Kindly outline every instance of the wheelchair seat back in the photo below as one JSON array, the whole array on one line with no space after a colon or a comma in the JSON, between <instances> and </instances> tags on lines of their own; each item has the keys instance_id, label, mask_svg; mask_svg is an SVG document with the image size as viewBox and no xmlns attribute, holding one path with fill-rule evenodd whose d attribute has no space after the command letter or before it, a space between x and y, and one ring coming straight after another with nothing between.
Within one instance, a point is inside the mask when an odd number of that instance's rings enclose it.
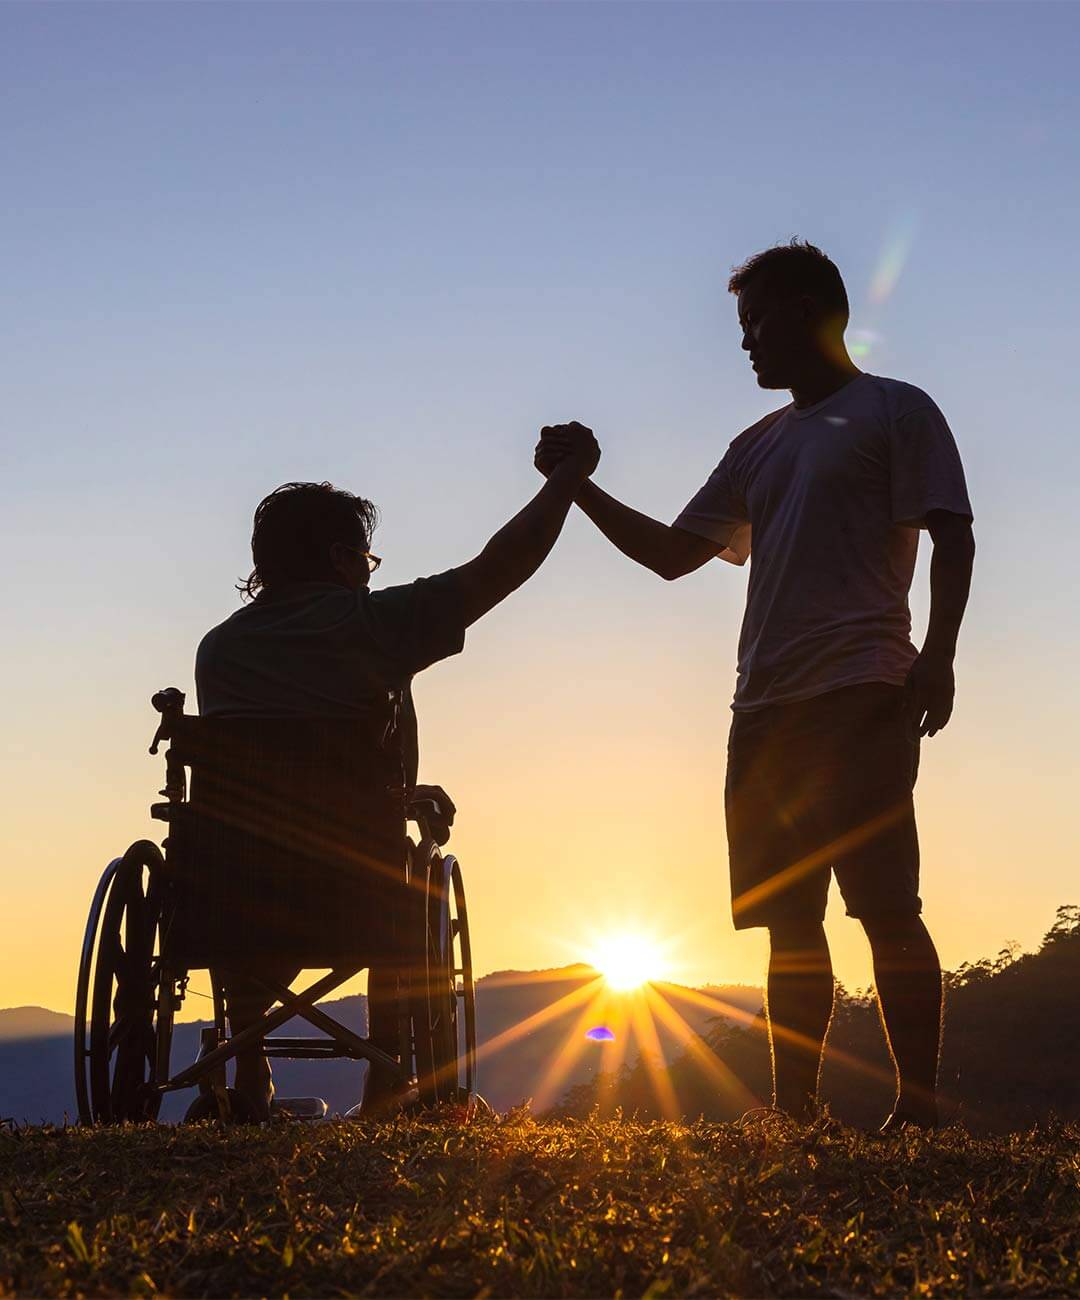
<instances>
[{"instance_id":1,"label":"wheelchair seat back","mask_svg":"<svg viewBox=\"0 0 1080 1300\"><path fill-rule=\"evenodd\" d=\"M172 899L165 943L170 961L189 967L219 966L237 970L271 960L276 966L330 967L402 958L410 926L402 762L397 741L385 716L354 720L179 717L171 721L169 761L191 769L190 798L172 807L166 857Z\"/></svg>"}]
</instances>

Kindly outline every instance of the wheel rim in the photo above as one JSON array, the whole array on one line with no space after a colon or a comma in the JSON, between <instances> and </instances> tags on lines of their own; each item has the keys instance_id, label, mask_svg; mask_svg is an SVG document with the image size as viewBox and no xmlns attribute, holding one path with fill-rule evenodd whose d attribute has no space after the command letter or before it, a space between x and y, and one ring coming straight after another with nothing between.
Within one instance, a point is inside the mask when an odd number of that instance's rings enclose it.
<instances>
[{"instance_id":1,"label":"wheel rim","mask_svg":"<svg viewBox=\"0 0 1080 1300\"><path fill-rule=\"evenodd\" d=\"M454 856L443 858L432 845L427 867L426 963L422 1030L417 1036L417 1053L422 1099L429 1104L450 1101L470 1103L476 1087L476 1031L475 1000L468 923L461 872Z\"/></svg>"},{"instance_id":2,"label":"wheel rim","mask_svg":"<svg viewBox=\"0 0 1080 1300\"><path fill-rule=\"evenodd\" d=\"M159 1054L167 1058L159 1038L171 1039L171 999L158 997L162 979L161 940L163 861L157 847L145 841L133 845L124 858L111 865L109 881L103 880L104 892L91 971L86 981L89 994L89 1031L86 1049L89 1118L101 1122L154 1119L161 1099L152 1089L157 1079Z\"/></svg>"},{"instance_id":3,"label":"wheel rim","mask_svg":"<svg viewBox=\"0 0 1080 1300\"><path fill-rule=\"evenodd\" d=\"M97 887L91 906L84 935L77 982L74 1033L74 1064L76 1095L80 1122L89 1124L93 1118L90 1101L88 1067L90 1054L87 1035L89 991L93 972L94 960L102 912L107 894L123 859L117 858L108 865Z\"/></svg>"},{"instance_id":4,"label":"wheel rim","mask_svg":"<svg viewBox=\"0 0 1080 1300\"><path fill-rule=\"evenodd\" d=\"M434 1101L447 1101L453 1097L458 1085L457 1052L457 1000L454 994L452 955L452 938L446 861L436 851L432 856L429 867L426 988L428 1025L432 1048L433 1084Z\"/></svg>"},{"instance_id":5,"label":"wheel rim","mask_svg":"<svg viewBox=\"0 0 1080 1300\"><path fill-rule=\"evenodd\" d=\"M452 945L456 1000L460 1005L459 1059L464 1061L465 1079L464 1086L468 1097L473 1097L477 1090L477 1056L476 1007L468 917L461 871L457 859L452 859L451 877L452 887L453 913L451 917Z\"/></svg>"}]
</instances>

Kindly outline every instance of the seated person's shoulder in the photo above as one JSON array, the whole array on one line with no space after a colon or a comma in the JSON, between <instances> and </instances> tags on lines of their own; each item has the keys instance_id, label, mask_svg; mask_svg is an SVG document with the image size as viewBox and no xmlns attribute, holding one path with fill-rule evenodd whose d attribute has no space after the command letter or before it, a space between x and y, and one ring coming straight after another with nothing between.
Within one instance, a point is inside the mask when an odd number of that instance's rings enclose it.
<instances>
[{"instance_id":1,"label":"seated person's shoulder","mask_svg":"<svg viewBox=\"0 0 1080 1300\"><path fill-rule=\"evenodd\" d=\"M465 625L458 585L452 573L373 591L328 583L301 584L263 593L204 635L196 655L196 678L202 713L320 714L330 700L345 715L354 712L373 691L408 681L415 673L463 649Z\"/></svg>"},{"instance_id":2,"label":"seated person's shoulder","mask_svg":"<svg viewBox=\"0 0 1080 1300\"><path fill-rule=\"evenodd\" d=\"M385 653L409 673L415 673L442 659L458 653L463 649L466 629L465 597L457 571L451 570L438 575L417 579L412 582L357 594L357 619Z\"/></svg>"},{"instance_id":3,"label":"seated person's shoulder","mask_svg":"<svg viewBox=\"0 0 1080 1300\"><path fill-rule=\"evenodd\" d=\"M203 636L198 645L196 653L196 664L205 664L214 660L231 638L234 614L219 624L209 629Z\"/></svg>"},{"instance_id":4,"label":"seated person's shoulder","mask_svg":"<svg viewBox=\"0 0 1080 1300\"><path fill-rule=\"evenodd\" d=\"M275 591L264 591L240 607L204 635L197 651L197 658L206 658L242 644L267 640L283 633L318 633L356 617L356 593L346 588L329 583L296 583Z\"/></svg>"}]
</instances>

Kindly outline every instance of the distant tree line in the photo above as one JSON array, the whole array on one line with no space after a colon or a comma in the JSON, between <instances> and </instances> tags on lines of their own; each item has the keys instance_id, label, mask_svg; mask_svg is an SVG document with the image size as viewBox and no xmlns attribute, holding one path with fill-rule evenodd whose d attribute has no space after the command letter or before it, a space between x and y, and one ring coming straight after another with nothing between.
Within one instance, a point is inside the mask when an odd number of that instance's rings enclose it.
<instances>
[{"instance_id":1,"label":"distant tree line","mask_svg":"<svg viewBox=\"0 0 1080 1300\"><path fill-rule=\"evenodd\" d=\"M946 973L940 1088L944 1122L959 1122L976 1132L1023 1129L1057 1117L1080 1121L1080 905L1058 907L1055 922L1036 952L1023 954L1012 944L994 956ZM860 1126L873 1126L889 1111L893 1098L893 1073L873 992L852 995L839 982L822 1075L822 1098L837 1119ZM661 1117L662 1107L645 1060L614 1073L602 1073L567 1092L553 1113L564 1115L609 1114L618 1109L644 1117ZM764 1104L770 1093L770 1061L763 1012L747 1026L718 1017L701 1037L708 1050ZM696 1054L686 1050L671 1063L667 1073L684 1114L722 1121L736 1119L746 1104L718 1088L715 1071L704 1069Z\"/></svg>"}]
</instances>

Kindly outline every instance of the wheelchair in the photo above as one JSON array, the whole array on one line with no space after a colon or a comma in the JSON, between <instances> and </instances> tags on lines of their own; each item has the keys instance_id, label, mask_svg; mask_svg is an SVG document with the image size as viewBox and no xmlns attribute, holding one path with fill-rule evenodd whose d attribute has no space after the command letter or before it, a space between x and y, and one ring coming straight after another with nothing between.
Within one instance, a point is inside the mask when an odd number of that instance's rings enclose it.
<instances>
[{"instance_id":1,"label":"wheelchair","mask_svg":"<svg viewBox=\"0 0 1080 1300\"><path fill-rule=\"evenodd\" d=\"M150 753L167 740L165 785L150 813L169 827L162 846L140 839L106 867L91 902L79 964L74 1031L75 1083L79 1117L84 1124L155 1121L165 1093L196 1087L200 1090L187 1118L245 1119L242 1101L226 1082L226 1063L240 1051L258 1048L267 1058L347 1058L380 1066L404 1103L430 1107L453 1102L471 1115L477 1105L476 1007L468 919L461 869L454 855L441 852L449 833L437 802L407 803L398 722L402 696L393 690L371 716L357 720L204 718L184 714L184 693L171 687L152 697L161 719ZM392 974L397 1055L334 1019L316 1003L375 962ZM194 969L210 970L214 1024L203 1030L197 1059L174 1072L171 1057L174 1020ZM230 1037L224 986L229 975L241 975L275 1003L258 1021ZM259 973L269 956L299 969L328 971L297 994ZM299 1038L274 1034L296 1016L320 1033Z\"/></svg>"}]
</instances>

